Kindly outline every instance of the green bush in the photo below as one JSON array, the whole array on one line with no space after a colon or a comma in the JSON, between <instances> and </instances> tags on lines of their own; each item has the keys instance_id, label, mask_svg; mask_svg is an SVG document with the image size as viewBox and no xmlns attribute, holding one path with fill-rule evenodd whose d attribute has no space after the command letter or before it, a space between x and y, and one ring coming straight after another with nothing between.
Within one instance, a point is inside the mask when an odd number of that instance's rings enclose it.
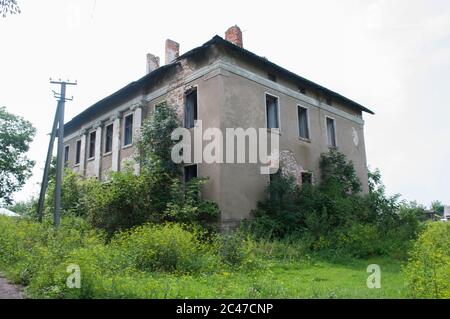
<instances>
[{"instance_id":1,"label":"green bush","mask_svg":"<svg viewBox=\"0 0 450 319\"><path fill-rule=\"evenodd\" d=\"M163 271L183 273L195 273L201 271L211 272L216 264L212 252L209 246L199 240L200 234L196 231L188 231L184 229L179 225L173 224L167 224L165 225L146 225L135 228L129 231L117 234L111 243L112 250L121 251L122 261L120 262L129 267L134 267L139 270L146 271Z\"/></svg>"},{"instance_id":2,"label":"green bush","mask_svg":"<svg viewBox=\"0 0 450 319\"><path fill-rule=\"evenodd\" d=\"M258 264L258 262L255 253L256 244L251 237L246 235L242 232L238 232L234 233L226 234L217 237L216 241L217 253L220 257L223 263L233 268L237 267L243 269L254 269Z\"/></svg>"},{"instance_id":3,"label":"green bush","mask_svg":"<svg viewBox=\"0 0 450 319\"><path fill-rule=\"evenodd\" d=\"M427 225L426 229L419 237L415 243L404 271L406 276L411 296L417 298L450 298L450 223L433 222Z\"/></svg>"},{"instance_id":4,"label":"green bush","mask_svg":"<svg viewBox=\"0 0 450 319\"><path fill-rule=\"evenodd\" d=\"M421 229L421 219L424 214L424 208L414 203L399 202L398 196L387 196L378 170L369 174L369 194L360 193L361 187L351 162L347 162L344 155L334 150L321 156L322 179L318 184L298 187L292 177L279 173L273 178L267 190L268 199L259 203L254 213L254 220L246 227L259 238L274 240L284 240L288 238L305 243L304 247L308 245L310 251L328 252L332 255L343 255L361 258L382 255L389 255L398 258L406 258L406 253Z\"/></svg>"}]
</instances>

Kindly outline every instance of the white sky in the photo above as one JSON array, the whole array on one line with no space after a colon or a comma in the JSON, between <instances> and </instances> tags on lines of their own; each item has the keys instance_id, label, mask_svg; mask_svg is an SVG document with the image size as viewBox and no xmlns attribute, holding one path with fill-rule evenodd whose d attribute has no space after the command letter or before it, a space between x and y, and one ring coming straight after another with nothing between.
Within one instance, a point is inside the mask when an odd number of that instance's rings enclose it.
<instances>
[{"instance_id":1,"label":"white sky","mask_svg":"<svg viewBox=\"0 0 450 319\"><path fill-rule=\"evenodd\" d=\"M14 197L21 200L37 194L48 143L47 134L50 130L56 104L51 92L49 77L78 80L79 85L67 93L76 99L66 104L66 119L68 120L98 100L145 74L145 54L149 52L159 55L164 60L164 39L170 38L180 43L182 53L204 43L217 34L222 36L227 27L238 24L244 32L244 47L296 73L342 94L374 110L376 116L366 115L365 133L368 162L371 168L379 167L389 193L401 193L407 200L415 200L426 205L437 199L450 204L450 0L418 0L252 1L168 1L164 2L142 1L86 0L82 1L18 0L23 14L0 19L0 105L32 122L38 131L29 154L37 162L33 176L21 192Z\"/></svg>"}]
</instances>

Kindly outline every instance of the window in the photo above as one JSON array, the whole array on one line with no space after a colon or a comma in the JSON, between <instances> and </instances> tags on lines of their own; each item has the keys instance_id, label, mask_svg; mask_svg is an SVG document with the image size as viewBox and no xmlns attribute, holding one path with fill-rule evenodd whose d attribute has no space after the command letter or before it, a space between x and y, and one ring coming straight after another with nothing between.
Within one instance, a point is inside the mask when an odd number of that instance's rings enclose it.
<instances>
[{"instance_id":1,"label":"window","mask_svg":"<svg viewBox=\"0 0 450 319\"><path fill-rule=\"evenodd\" d=\"M112 150L113 130L113 125L111 124L107 126L106 125L105 136L105 154L110 153Z\"/></svg>"},{"instance_id":2,"label":"window","mask_svg":"<svg viewBox=\"0 0 450 319\"><path fill-rule=\"evenodd\" d=\"M335 121L334 119L333 119L328 117L326 118L327 134L328 142L328 146L331 147L335 148L337 146L336 141Z\"/></svg>"},{"instance_id":3,"label":"window","mask_svg":"<svg viewBox=\"0 0 450 319\"><path fill-rule=\"evenodd\" d=\"M124 146L130 145L132 144L133 132L133 114L131 114L125 117L124 130Z\"/></svg>"},{"instance_id":4,"label":"window","mask_svg":"<svg viewBox=\"0 0 450 319\"><path fill-rule=\"evenodd\" d=\"M306 185L307 184L311 185L312 183L312 173L310 172L302 172L301 175L302 185Z\"/></svg>"},{"instance_id":5,"label":"window","mask_svg":"<svg viewBox=\"0 0 450 319\"><path fill-rule=\"evenodd\" d=\"M195 164L193 165L185 166L184 169L184 182L186 183L193 179L197 177L197 165Z\"/></svg>"},{"instance_id":6,"label":"window","mask_svg":"<svg viewBox=\"0 0 450 319\"><path fill-rule=\"evenodd\" d=\"M277 82L277 79L275 75L270 73L268 75L268 79L274 82Z\"/></svg>"},{"instance_id":7,"label":"window","mask_svg":"<svg viewBox=\"0 0 450 319\"><path fill-rule=\"evenodd\" d=\"M69 160L69 152L70 148L69 146L65 146L64 153L64 165L67 165Z\"/></svg>"},{"instance_id":8,"label":"window","mask_svg":"<svg viewBox=\"0 0 450 319\"><path fill-rule=\"evenodd\" d=\"M91 132L89 136L89 152L88 157L90 158L94 158L95 156L95 152L96 136L96 132L94 131L95 132Z\"/></svg>"},{"instance_id":9,"label":"window","mask_svg":"<svg viewBox=\"0 0 450 319\"><path fill-rule=\"evenodd\" d=\"M78 140L76 143L76 152L75 163L76 165L80 163L80 159L81 147L81 140Z\"/></svg>"},{"instance_id":10,"label":"window","mask_svg":"<svg viewBox=\"0 0 450 319\"><path fill-rule=\"evenodd\" d=\"M197 119L198 113L197 93L196 89L192 89L187 92L186 91L185 100L185 127L188 128L192 128L195 126L195 122L198 118Z\"/></svg>"},{"instance_id":11,"label":"window","mask_svg":"<svg viewBox=\"0 0 450 319\"><path fill-rule=\"evenodd\" d=\"M278 103L278 98L270 95L266 94L266 104L267 128L279 128L279 120Z\"/></svg>"},{"instance_id":12,"label":"window","mask_svg":"<svg viewBox=\"0 0 450 319\"><path fill-rule=\"evenodd\" d=\"M309 133L308 118L308 109L300 106L298 106L298 116L299 134L300 138L307 139L311 138L310 137Z\"/></svg>"}]
</instances>

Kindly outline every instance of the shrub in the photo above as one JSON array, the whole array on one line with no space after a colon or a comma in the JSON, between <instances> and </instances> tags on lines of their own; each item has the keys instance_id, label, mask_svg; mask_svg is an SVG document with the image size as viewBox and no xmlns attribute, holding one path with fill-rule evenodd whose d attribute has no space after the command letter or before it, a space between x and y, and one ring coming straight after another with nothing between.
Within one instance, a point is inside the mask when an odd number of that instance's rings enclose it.
<instances>
[{"instance_id":1,"label":"shrub","mask_svg":"<svg viewBox=\"0 0 450 319\"><path fill-rule=\"evenodd\" d=\"M211 271L215 265L214 258L208 245L200 241L198 232L184 230L180 225L174 224L167 224L165 225L146 225L135 228L129 231L117 234L111 243L113 250L121 251L122 261L123 265L136 268L143 271L164 271L182 273L195 273L201 271Z\"/></svg>"},{"instance_id":2,"label":"shrub","mask_svg":"<svg viewBox=\"0 0 450 319\"><path fill-rule=\"evenodd\" d=\"M450 298L450 223L433 222L427 225L426 229L419 237L415 243L413 248L409 255L410 257L404 270L407 280L410 293L412 297L419 298Z\"/></svg>"},{"instance_id":3,"label":"shrub","mask_svg":"<svg viewBox=\"0 0 450 319\"><path fill-rule=\"evenodd\" d=\"M257 263L255 253L255 249L256 243L250 238L252 237L247 236L242 232L237 232L235 233L227 234L219 236L216 243L217 247L217 252L221 259L226 265L234 267L238 267L244 269L251 269L255 267Z\"/></svg>"}]
</instances>

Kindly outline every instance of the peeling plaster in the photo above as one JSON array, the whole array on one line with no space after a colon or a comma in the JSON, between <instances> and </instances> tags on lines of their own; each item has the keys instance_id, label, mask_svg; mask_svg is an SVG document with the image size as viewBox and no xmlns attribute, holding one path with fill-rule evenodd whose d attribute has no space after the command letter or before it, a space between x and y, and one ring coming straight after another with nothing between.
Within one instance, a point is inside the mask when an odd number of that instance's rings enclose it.
<instances>
[{"instance_id":1,"label":"peeling plaster","mask_svg":"<svg viewBox=\"0 0 450 319\"><path fill-rule=\"evenodd\" d=\"M285 176L293 176L295 180L297 185L301 185L302 183L302 172L306 171L297 161L293 152L289 150L282 150L280 153L280 161L282 173Z\"/></svg>"}]
</instances>

